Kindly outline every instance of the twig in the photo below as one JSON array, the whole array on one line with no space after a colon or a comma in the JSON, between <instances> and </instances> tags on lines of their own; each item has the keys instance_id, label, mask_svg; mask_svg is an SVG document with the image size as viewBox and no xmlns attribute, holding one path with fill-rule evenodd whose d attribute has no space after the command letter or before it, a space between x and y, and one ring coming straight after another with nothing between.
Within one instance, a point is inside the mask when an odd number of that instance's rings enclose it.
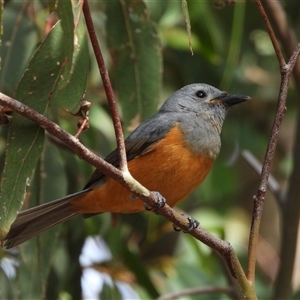
<instances>
[{"instance_id":1,"label":"twig","mask_svg":"<svg viewBox=\"0 0 300 300\"><path fill-rule=\"evenodd\" d=\"M169 300L176 299L180 297L188 296L193 295L214 294L230 294L232 290L230 288L226 287L221 287L205 286L207 287L203 287L191 288L187 289L177 292L170 293L157 298L157 300Z\"/></svg>"},{"instance_id":2,"label":"twig","mask_svg":"<svg viewBox=\"0 0 300 300\"><path fill-rule=\"evenodd\" d=\"M74 137L76 138L80 137L79 136L82 132L83 131L84 131L88 123L88 119L86 118L82 119L81 118L81 122L78 130Z\"/></svg>"},{"instance_id":3,"label":"twig","mask_svg":"<svg viewBox=\"0 0 300 300\"><path fill-rule=\"evenodd\" d=\"M273 299L286 299L290 298L291 288L291 282L295 265L294 266L297 243L297 234L300 216L300 204L299 200L300 188L299 182L300 172L300 163L299 159L300 145L300 110L298 105L296 121L296 132L294 140L293 159L293 168L286 194L283 213L282 231L282 235L280 255L280 264L274 286ZM283 49L287 57L291 56L297 44L296 35L292 28L289 26L286 15L280 1L265 1L264 5L268 11L274 28L281 43ZM300 96L300 62L298 60L294 69L293 70L293 74L296 82L295 87L298 94L297 100Z\"/></svg>"},{"instance_id":4,"label":"twig","mask_svg":"<svg viewBox=\"0 0 300 300\"><path fill-rule=\"evenodd\" d=\"M259 230L263 209L265 196L271 165L273 159L278 138L279 131L286 109L286 99L289 82L291 75L300 51L300 46L298 45L294 51L290 59L288 64L286 64L283 57L276 38L271 25L260 1L258 0L254 0L265 23L267 29L279 62L281 73L281 83L278 102L277 112L274 121L270 139L264 161L258 190L254 198L254 205L252 221L249 241L248 254L248 260L247 277L250 282L254 285L256 258L257 245L258 243Z\"/></svg>"},{"instance_id":5,"label":"twig","mask_svg":"<svg viewBox=\"0 0 300 300\"><path fill-rule=\"evenodd\" d=\"M286 64L271 25L260 0L254 0L265 24L278 59L281 71L282 77L280 91L279 95L277 112L275 117L272 130L263 165L261 175L259 186L256 194L254 197L254 204L248 249L248 256L247 277L250 283L254 285L256 258L258 240L260 224L264 205L265 195L267 187L268 179L270 173L271 165L273 159L278 138L278 134L284 114L286 110L285 106L287 90L291 72L287 72L290 70Z\"/></svg>"},{"instance_id":6,"label":"twig","mask_svg":"<svg viewBox=\"0 0 300 300\"><path fill-rule=\"evenodd\" d=\"M16 100L15 100L8 96L0 93L0 105L11 108L16 112L25 117L38 124L52 135L61 140L72 149L80 157L98 169L106 175L112 178L125 187L130 190L139 198L152 208L157 202L155 194L151 193L144 187L132 178L129 178L127 174L114 167L93 153L85 147L74 137L65 131L56 124L51 121L44 116L38 113L29 107ZM190 232L190 234L208 246L216 250L225 260L237 284L242 291L246 299L257 299L253 289L249 284L235 253L229 243L214 236L199 226L199 227ZM160 209L158 213L166 218L181 229L186 230L189 228L189 221L183 216L166 204L165 206Z\"/></svg>"},{"instance_id":7,"label":"twig","mask_svg":"<svg viewBox=\"0 0 300 300\"><path fill-rule=\"evenodd\" d=\"M127 162L126 155L123 132L115 100L114 94L110 80L108 72L106 68L104 60L100 46L98 41L93 22L88 4L88 0L83 0L83 11L87 28L96 59L105 90L110 109L114 127L118 149L120 169L125 172L128 172Z\"/></svg>"}]
</instances>

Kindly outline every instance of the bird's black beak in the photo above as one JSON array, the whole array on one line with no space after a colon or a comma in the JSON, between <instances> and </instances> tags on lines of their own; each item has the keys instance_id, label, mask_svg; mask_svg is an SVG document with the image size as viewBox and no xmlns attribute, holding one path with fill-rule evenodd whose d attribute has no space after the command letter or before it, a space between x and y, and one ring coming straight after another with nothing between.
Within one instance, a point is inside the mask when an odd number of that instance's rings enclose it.
<instances>
[{"instance_id":1,"label":"bird's black beak","mask_svg":"<svg viewBox=\"0 0 300 300\"><path fill-rule=\"evenodd\" d=\"M230 106L233 106L240 103L247 101L251 99L249 96L243 95L232 95L225 93L220 97L219 98L220 103Z\"/></svg>"}]
</instances>

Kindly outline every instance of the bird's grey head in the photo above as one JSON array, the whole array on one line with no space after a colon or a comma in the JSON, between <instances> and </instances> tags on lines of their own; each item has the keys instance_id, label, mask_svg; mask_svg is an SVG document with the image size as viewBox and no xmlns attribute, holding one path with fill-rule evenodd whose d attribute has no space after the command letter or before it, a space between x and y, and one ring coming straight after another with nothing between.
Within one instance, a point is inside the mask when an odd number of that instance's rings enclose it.
<instances>
[{"instance_id":1,"label":"bird's grey head","mask_svg":"<svg viewBox=\"0 0 300 300\"><path fill-rule=\"evenodd\" d=\"M164 112L170 112L187 113L192 116L195 115L201 117L205 120L210 121L218 131L219 135L228 109L232 106L250 99L250 97L242 95L232 95L218 89L210 85L199 83L185 86L177 91L168 99L166 101L159 111Z\"/></svg>"}]
</instances>

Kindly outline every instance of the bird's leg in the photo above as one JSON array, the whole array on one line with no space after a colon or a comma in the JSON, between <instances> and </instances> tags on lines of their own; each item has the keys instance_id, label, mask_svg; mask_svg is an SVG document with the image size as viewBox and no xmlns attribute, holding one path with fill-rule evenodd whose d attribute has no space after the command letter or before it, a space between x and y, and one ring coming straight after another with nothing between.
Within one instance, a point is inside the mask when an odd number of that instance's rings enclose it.
<instances>
[{"instance_id":1,"label":"bird's leg","mask_svg":"<svg viewBox=\"0 0 300 300\"><path fill-rule=\"evenodd\" d=\"M161 209L166 203L166 199L158 192L154 191L151 193L155 194L155 195L157 199L157 201L155 205L156 206L150 207L148 204L144 203L144 206L147 211L154 211L156 214L160 208Z\"/></svg>"}]
</instances>

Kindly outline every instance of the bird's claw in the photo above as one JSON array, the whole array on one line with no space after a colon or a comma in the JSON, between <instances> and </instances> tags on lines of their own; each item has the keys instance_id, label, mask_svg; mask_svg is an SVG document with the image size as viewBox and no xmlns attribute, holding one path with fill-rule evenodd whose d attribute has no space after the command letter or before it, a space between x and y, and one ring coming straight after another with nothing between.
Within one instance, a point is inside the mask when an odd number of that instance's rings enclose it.
<instances>
[{"instance_id":1,"label":"bird's claw","mask_svg":"<svg viewBox=\"0 0 300 300\"><path fill-rule=\"evenodd\" d=\"M161 209L166 203L166 199L158 192L154 191L151 193L154 193L157 199L157 201L155 205L155 206L152 207L145 203L144 206L147 211L154 211L156 214L160 208Z\"/></svg>"},{"instance_id":2,"label":"bird's claw","mask_svg":"<svg viewBox=\"0 0 300 300\"><path fill-rule=\"evenodd\" d=\"M192 217L185 214L180 214L185 217L186 217L189 222L189 226L188 226L187 230L183 231L183 233L188 233L197 228L199 225L200 224L199 221L198 221ZM181 231L182 229L177 226L174 223L173 225L173 229L176 231Z\"/></svg>"}]
</instances>

